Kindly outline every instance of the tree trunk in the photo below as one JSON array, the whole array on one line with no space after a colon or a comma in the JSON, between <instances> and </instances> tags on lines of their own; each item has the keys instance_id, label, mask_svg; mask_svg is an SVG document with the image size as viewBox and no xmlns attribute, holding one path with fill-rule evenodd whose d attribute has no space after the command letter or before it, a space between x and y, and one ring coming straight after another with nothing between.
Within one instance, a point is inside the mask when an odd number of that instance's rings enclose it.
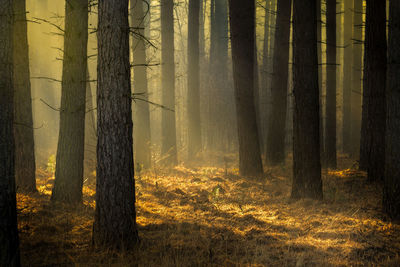
<instances>
[{"instance_id":1,"label":"tree trunk","mask_svg":"<svg viewBox=\"0 0 400 267\"><path fill-rule=\"evenodd\" d=\"M73 204L80 203L82 199L83 173L84 159L84 142L86 103L87 55L88 25L88 3L80 0L71 0L66 3L65 8L64 58L63 63L62 86L62 90L60 114L60 126L58 143L56 161L55 182L52 193L51 200Z\"/></svg>"},{"instance_id":2,"label":"tree trunk","mask_svg":"<svg viewBox=\"0 0 400 267\"><path fill-rule=\"evenodd\" d=\"M400 18L398 15L400 12L400 2L396 0L390 0L389 31L388 54L388 68L387 99L388 103L387 108L387 122L386 145L386 165L384 189L383 200L383 206L385 211L392 219L399 220L400 218L400 172L399 168L400 164L400 88L400 51L399 47L400 39Z\"/></svg>"},{"instance_id":3,"label":"tree trunk","mask_svg":"<svg viewBox=\"0 0 400 267\"><path fill-rule=\"evenodd\" d=\"M362 34L363 24L363 0L354 0L353 19L353 47L352 51L353 55L352 86L351 124L351 153L354 158L359 158L360 148L361 117L362 103L361 105L362 93L362 70L363 66L362 62L363 40L363 32Z\"/></svg>"},{"instance_id":4,"label":"tree trunk","mask_svg":"<svg viewBox=\"0 0 400 267\"><path fill-rule=\"evenodd\" d=\"M13 62L13 1L9 0L0 0L0 61L1 66L0 71L0 166L0 266L20 266L19 245L17 222L16 203L14 161L15 157L13 128L14 118L14 109Z\"/></svg>"},{"instance_id":5,"label":"tree trunk","mask_svg":"<svg viewBox=\"0 0 400 267\"><path fill-rule=\"evenodd\" d=\"M277 25L275 35L275 50L273 62L273 71L271 91L272 101L272 111L270 112L267 142L267 162L272 165L283 164L285 160L285 152L286 120L287 106L288 84L288 73L289 51L290 25L292 4L292 0L278 0L277 17Z\"/></svg>"},{"instance_id":6,"label":"tree trunk","mask_svg":"<svg viewBox=\"0 0 400 267\"><path fill-rule=\"evenodd\" d=\"M187 99L188 125L188 156L189 160L194 159L196 155L201 149L201 135L200 112L200 101L199 80L200 76L199 53L199 10L200 0L189 0L188 27L188 93Z\"/></svg>"},{"instance_id":7,"label":"tree trunk","mask_svg":"<svg viewBox=\"0 0 400 267\"><path fill-rule=\"evenodd\" d=\"M128 249L138 243L138 236L136 224L134 172L133 158L132 121L130 76L129 44L128 0L109 1L100 0L98 8L98 69L97 100L98 136L97 159L96 205L93 229L93 242L95 246L110 247L121 250Z\"/></svg>"},{"instance_id":8,"label":"tree trunk","mask_svg":"<svg viewBox=\"0 0 400 267\"><path fill-rule=\"evenodd\" d=\"M268 122L269 112L267 103L269 100L270 76L269 63L270 62L269 57L270 32L271 0L266 0L265 3L264 33L263 48L263 53L261 71L260 104L261 128L260 130L261 134L260 139L262 139L262 154L266 153L266 137L268 130Z\"/></svg>"},{"instance_id":9,"label":"tree trunk","mask_svg":"<svg viewBox=\"0 0 400 267\"><path fill-rule=\"evenodd\" d=\"M174 19L173 12L174 4L173 0L161 0L161 45L162 47L161 54L162 70L161 68L162 84L162 104L169 109L175 109L175 74L174 51ZM162 154L165 158L164 163L171 165L177 165L176 131L175 113L168 110L162 109Z\"/></svg>"},{"instance_id":10,"label":"tree trunk","mask_svg":"<svg viewBox=\"0 0 400 267\"><path fill-rule=\"evenodd\" d=\"M360 151L360 169L368 171L368 176L369 180L374 181L383 180L384 176L385 156L385 138L386 116L386 88L387 52L386 29L386 1L376 0L367 0L366 24L365 35L364 66L363 103Z\"/></svg>"},{"instance_id":11,"label":"tree trunk","mask_svg":"<svg viewBox=\"0 0 400 267\"><path fill-rule=\"evenodd\" d=\"M337 54L336 26L336 0L327 0L327 14L326 16L327 20L326 25L327 37L327 57L326 67L327 71L326 92L326 111L325 134L325 163L326 167L334 169L337 167L336 135L336 87L337 71L336 58Z\"/></svg>"},{"instance_id":12,"label":"tree trunk","mask_svg":"<svg viewBox=\"0 0 400 267\"><path fill-rule=\"evenodd\" d=\"M239 170L240 174L245 176L260 177L263 173L263 169L261 159L254 101L254 61L255 5L254 1L230 0L230 22L232 51L233 71L235 90L238 127L239 149Z\"/></svg>"},{"instance_id":13,"label":"tree trunk","mask_svg":"<svg viewBox=\"0 0 400 267\"><path fill-rule=\"evenodd\" d=\"M293 9L293 51L294 63L293 67L294 83L294 128L293 149L294 171L291 198L296 199L307 197L317 199L322 199L321 163L320 163L319 106L318 71L317 32L317 9L316 2L307 0L294 0Z\"/></svg>"},{"instance_id":14,"label":"tree trunk","mask_svg":"<svg viewBox=\"0 0 400 267\"><path fill-rule=\"evenodd\" d=\"M96 164L96 157L97 135L96 124L93 103L93 96L91 88L91 82L87 82L86 87L86 103L85 126L85 134L84 132L85 139L84 162L84 177L92 177L91 173L95 172ZM89 71L87 69L87 80L90 81Z\"/></svg>"},{"instance_id":15,"label":"tree trunk","mask_svg":"<svg viewBox=\"0 0 400 267\"><path fill-rule=\"evenodd\" d=\"M353 48L352 44L353 23L353 0L344 0L344 54L343 77L343 104L342 109L343 115L342 136L343 140L342 145L343 152L350 154L351 152L351 111L352 104L351 102L352 90L353 90L351 81L352 77L352 66L353 54L352 52Z\"/></svg>"},{"instance_id":16,"label":"tree trunk","mask_svg":"<svg viewBox=\"0 0 400 267\"><path fill-rule=\"evenodd\" d=\"M37 192L36 185L35 172L36 168L35 163L34 137L33 128L32 103L29 62L29 55L27 33L26 8L26 0L14 0L14 12L15 16L14 31L14 90L14 127L15 149L15 173L16 185L18 189L24 192Z\"/></svg>"},{"instance_id":17,"label":"tree trunk","mask_svg":"<svg viewBox=\"0 0 400 267\"><path fill-rule=\"evenodd\" d=\"M322 19L321 4L322 6L321 0L316 0L317 4L317 40L318 62L318 77L319 95L320 115L319 113L320 119L320 147L321 161L323 161L324 157L324 151L325 147L324 142L324 116L323 107L324 109L323 100L323 87L322 80L323 82L322 55Z\"/></svg>"},{"instance_id":18,"label":"tree trunk","mask_svg":"<svg viewBox=\"0 0 400 267\"><path fill-rule=\"evenodd\" d=\"M139 35L134 34L132 45L134 78L133 83L133 90L137 97L144 100L138 100L134 102L134 119L135 123L134 130L134 137L135 159L136 165L143 165L143 167L147 169L151 167L151 151L150 147L151 143L150 118L149 103L147 102L149 96L148 92L147 73L147 64L145 40L142 36L145 36L146 23L143 2L143 0L130 0L133 11L131 15L131 21L135 32L139 33Z\"/></svg>"}]
</instances>

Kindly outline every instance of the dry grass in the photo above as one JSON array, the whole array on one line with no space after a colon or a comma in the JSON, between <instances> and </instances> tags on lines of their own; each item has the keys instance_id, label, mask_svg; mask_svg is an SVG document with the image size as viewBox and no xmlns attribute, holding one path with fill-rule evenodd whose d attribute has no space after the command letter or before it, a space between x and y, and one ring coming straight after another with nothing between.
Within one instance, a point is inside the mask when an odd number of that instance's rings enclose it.
<instances>
[{"instance_id":1,"label":"dry grass","mask_svg":"<svg viewBox=\"0 0 400 267\"><path fill-rule=\"evenodd\" d=\"M303 266L363 266L367 265L400 266L400 226L389 222L380 211L381 199L381 188L377 185L367 183L364 173L344 168L351 165L345 158L341 158L342 171L323 171L325 201L304 200L295 202L289 202L291 166L268 169L262 182L249 181L237 175L237 169L230 168L227 176L223 168L179 166L172 170L157 168L137 176L137 220L142 244L134 251L120 254L109 251L94 250L90 245L94 203L94 183L86 183L84 190L85 197L84 205L75 209L64 206L55 206L48 203L53 180L46 171L40 170L38 174L40 194L30 196L18 194L19 224L21 244L22 262L24 266Z\"/></svg>"}]
</instances>

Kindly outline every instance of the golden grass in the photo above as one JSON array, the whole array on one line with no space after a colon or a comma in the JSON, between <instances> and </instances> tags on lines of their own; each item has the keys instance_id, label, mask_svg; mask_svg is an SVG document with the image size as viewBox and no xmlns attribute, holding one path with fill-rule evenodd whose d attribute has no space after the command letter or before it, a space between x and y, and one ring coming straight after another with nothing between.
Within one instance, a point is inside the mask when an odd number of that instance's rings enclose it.
<instances>
[{"instance_id":1,"label":"golden grass","mask_svg":"<svg viewBox=\"0 0 400 267\"><path fill-rule=\"evenodd\" d=\"M91 178L84 188L84 205L75 209L60 205L55 206L48 203L54 178L44 170L38 171L38 187L41 194L29 195L18 194L19 224L21 244L22 262L24 266L304 266L362 266L367 265L400 266L400 226L389 222L381 212L381 188L375 184L368 184L364 173L346 168L350 161L342 157L340 161L342 169L337 171L323 170L325 200L321 201L305 200L289 202L291 170L290 166L279 167L268 169L262 182L250 181L239 176L234 165L225 175L225 169L212 167L191 167L179 166L171 170L157 168L136 176L137 218L141 243L135 251L123 253L93 249L90 245L93 218L95 186Z\"/></svg>"}]
</instances>

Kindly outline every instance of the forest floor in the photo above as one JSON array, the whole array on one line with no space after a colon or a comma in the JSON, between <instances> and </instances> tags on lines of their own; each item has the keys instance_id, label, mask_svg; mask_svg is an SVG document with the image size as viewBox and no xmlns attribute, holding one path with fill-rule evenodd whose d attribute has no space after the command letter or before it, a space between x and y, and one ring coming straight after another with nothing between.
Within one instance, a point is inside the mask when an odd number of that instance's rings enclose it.
<instances>
[{"instance_id":1,"label":"forest floor","mask_svg":"<svg viewBox=\"0 0 400 267\"><path fill-rule=\"evenodd\" d=\"M268 168L262 181L251 181L238 176L238 169L191 166L179 166L171 170L154 168L150 171L137 174L136 181L137 207L137 220L141 242L135 251L123 253L93 249L90 245L94 211L95 185L92 178L84 183L84 205L77 208L51 204L49 200L54 179L49 168L38 169L38 185L39 193L31 195L17 194L22 266L333 266L400 266L400 224L390 223L381 211L381 186L367 182L365 174L354 169L349 159L340 156L338 171L323 170L324 201L303 200L294 202L289 200L291 184L291 165Z\"/></svg>"}]
</instances>

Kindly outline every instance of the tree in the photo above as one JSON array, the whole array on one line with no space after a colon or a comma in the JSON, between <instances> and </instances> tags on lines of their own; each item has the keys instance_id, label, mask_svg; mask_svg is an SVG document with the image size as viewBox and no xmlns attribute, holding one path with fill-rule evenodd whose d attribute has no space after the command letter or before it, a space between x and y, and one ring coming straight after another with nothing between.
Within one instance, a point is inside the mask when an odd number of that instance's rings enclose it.
<instances>
[{"instance_id":1,"label":"tree","mask_svg":"<svg viewBox=\"0 0 400 267\"><path fill-rule=\"evenodd\" d=\"M143 99L135 102L134 114L134 119L135 123L134 132L135 159L138 164L142 164L144 168L151 168L151 151L150 147L151 143L150 118L148 99L147 66L145 36L146 23L144 9L143 0L131 0L131 7L133 10L131 17L132 27L136 33L133 37L132 47L133 59L133 66L134 74L133 87L134 93L138 95L138 98Z\"/></svg>"},{"instance_id":2,"label":"tree","mask_svg":"<svg viewBox=\"0 0 400 267\"><path fill-rule=\"evenodd\" d=\"M17 222L14 163L15 157L13 128L14 116L14 109L13 62L13 1L9 0L0 0L0 62L1 66L0 71L0 162L0 266L20 266L19 245Z\"/></svg>"},{"instance_id":3,"label":"tree","mask_svg":"<svg viewBox=\"0 0 400 267\"><path fill-rule=\"evenodd\" d=\"M322 199L322 188L320 154L319 98L318 77L317 32L317 10L316 1L302 0L294 0L293 7L293 48L294 64L293 68L294 82L294 128L293 151L294 171L291 198L296 199L307 197L317 199Z\"/></svg>"},{"instance_id":4,"label":"tree","mask_svg":"<svg viewBox=\"0 0 400 267\"><path fill-rule=\"evenodd\" d=\"M174 51L174 18L173 13L174 5L173 0L161 0L161 47L162 45L161 54L161 58L162 66L161 70L162 96L162 104L169 109L175 109L175 74ZM175 113L165 109L162 109L162 144L161 153L166 157L164 161L166 164L177 165L176 131Z\"/></svg>"},{"instance_id":5,"label":"tree","mask_svg":"<svg viewBox=\"0 0 400 267\"><path fill-rule=\"evenodd\" d=\"M365 43L364 56L364 71L363 100L362 121L360 149L360 169L368 171L368 178L372 181L382 181L384 176L385 156L385 136L386 114L386 89L387 51L386 28L386 1L374 0L367 0L366 13Z\"/></svg>"},{"instance_id":6,"label":"tree","mask_svg":"<svg viewBox=\"0 0 400 267\"><path fill-rule=\"evenodd\" d=\"M352 100L351 111L352 116L351 119L351 153L353 157L358 158L360 151L360 142L361 120L361 112L362 106L361 101L362 89L361 91L362 83L362 65L363 35L363 17L363 0L354 0L353 19L353 38L354 42L352 52L353 56L352 83L352 91L351 102Z\"/></svg>"},{"instance_id":7,"label":"tree","mask_svg":"<svg viewBox=\"0 0 400 267\"><path fill-rule=\"evenodd\" d=\"M319 95L320 115L319 113L320 119L320 149L321 159L323 160L325 156L324 155L324 151L325 147L324 142L324 117L323 106L324 108L323 101L323 85L322 80L323 82L322 55L322 20L321 15L322 17L321 7L322 5L321 0L316 0L317 4L317 40L318 62L318 77Z\"/></svg>"},{"instance_id":8,"label":"tree","mask_svg":"<svg viewBox=\"0 0 400 267\"><path fill-rule=\"evenodd\" d=\"M389 29L388 58L387 109L387 121L386 144L386 164L383 200L383 206L386 213L393 219L400 219L400 142L399 138L400 134L400 64L400 50L398 45L400 41L400 18L398 15L400 12L400 2L395 0L390 1Z\"/></svg>"},{"instance_id":9,"label":"tree","mask_svg":"<svg viewBox=\"0 0 400 267\"><path fill-rule=\"evenodd\" d=\"M128 0L109 1L105 0L100 0L98 4L98 53L97 116L98 120L97 129L98 133L97 162L96 203L93 231L93 242L95 246L110 247L117 249L129 249L138 242L138 236L136 224L134 172L133 160L132 119L129 50Z\"/></svg>"},{"instance_id":10,"label":"tree","mask_svg":"<svg viewBox=\"0 0 400 267\"><path fill-rule=\"evenodd\" d=\"M273 71L271 91L272 101L272 110L269 114L268 127L267 148L267 159L270 164L275 165L284 163L285 159L285 138L288 85L288 73L289 51L290 25L292 4L292 0L278 0L277 15L277 25L275 33L275 51L273 57Z\"/></svg>"},{"instance_id":11,"label":"tree","mask_svg":"<svg viewBox=\"0 0 400 267\"><path fill-rule=\"evenodd\" d=\"M337 70L336 61L336 51L337 47L336 34L336 0L327 0L326 30L327 36L327 58L326 67L327 71L326 92L326 113L325 132L325 143L324 156L326 167L335 169L337 166L336 135L336 74Z\"/></svg>"},{"instance_id":12,"label":"tree","mask_svg":"<svg viewBox=\"0 0 400 267\"><path fill-rule=\"evenodd\" d=\"M188 122L188 153L189 159L193 159L200 150L201 148L201 136L200 113L200 96L199 87L200 83L199 78L200 78L199 49L199 27L200 17L199 19L200 0L189 0L188 27L188 93L187 102Z\"/></svg>"},{"instance_id":13,"label":"tree","mask_svg":"<svg viewBox=\"0 0 400 267\"><path fill-rule=\"evenodd\" d=\"M353 55L352 51L353 47L352 45L353 21L353 0L345 0L344 3L344 53L343 76L343 104L342 108L343 116L343 125L342 130L343 140L343 144L342 148L344 153L351 153L351 109L352 105L351 101L352 91L353 90L351 81L352 77L352 65Z\"/></svg>"},{"instance_id":14,"label":"tree","mask_svg":"<svg viewBox=\"0 0 400 267\"><path fill-rule=\"evenodd\" d=\"M231 32L232 54L233 70L238 127L239 149L239 170L240 174L245 176L260 177L263 173L261 158L254 100L254 57L255 9L255 5L254 1L229 0L230 14L230 26Z\"/></svg>"},{"instance_id":15,"label":"tree","mask_svg":"<svg viewBox=\"0 0 400 267\"><path fill-rule=\"evenodd\" d=\"M15 176L17 188L25 192L37 192L35 174L36 170L35 161L34 134L33 129L32 102L29 63L29 55L27 33L26 4L26 0L13 0L14 20L14 60L14 127L15 149Z\"/></svg>"},{"instance_id":16,"label":"tree","mask_svg":"<svg viewBox=\"0 0 400 267\"><path fill-rule=\"evenodd\" d=\"M65 6L65 15L64 50L63 62L62 85L60 116L60 126L56 160L55 181L52 193L51 200L73 204L80 203L82 199L83 173L84 163L84 143L86 103L87 55L88 25L88 2L79 0L69 0Z\"/></svg>"}]
</instances>

